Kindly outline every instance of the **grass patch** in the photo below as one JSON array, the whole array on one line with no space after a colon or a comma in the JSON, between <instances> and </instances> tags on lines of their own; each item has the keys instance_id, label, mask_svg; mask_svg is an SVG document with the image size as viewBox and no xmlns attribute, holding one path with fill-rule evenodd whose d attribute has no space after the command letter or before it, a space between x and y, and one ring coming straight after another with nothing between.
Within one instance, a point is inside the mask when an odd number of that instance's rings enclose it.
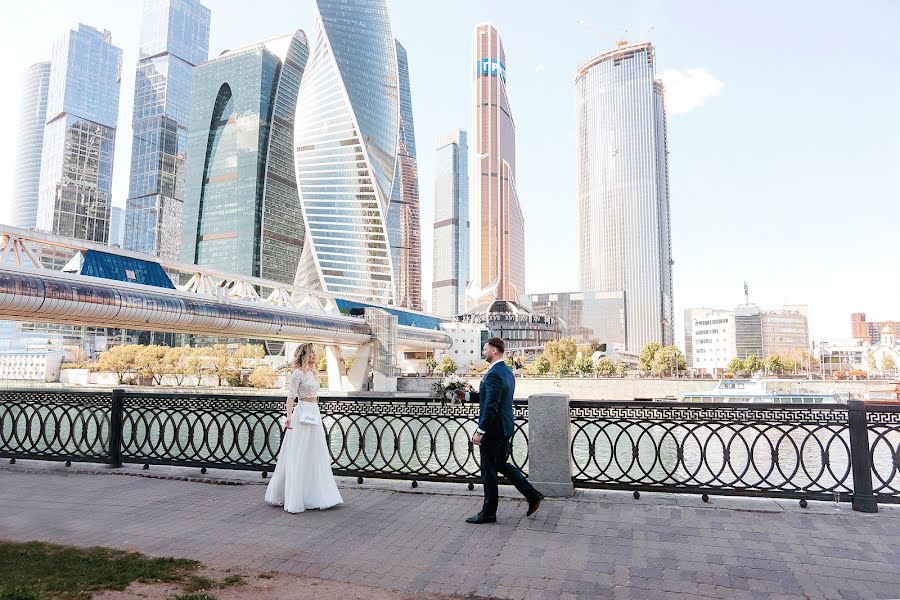
<instances>
[{"instance_id":1,"label":"grass patch","mask_svg":"<svg viewBox=\"0 0 900 600\"><path fill-rule=\"evenodd\" d=\"M261 579L272 579L273 577L273 575L269 573L259 573L257 577Z\"/></svg>"},{"instance_id":2,"label":"grass patch","mask_svg":"<svg viewBox=\"0 0 900 600\"><path fill-rule=\"evenodd\" d=\"M184 586L183 591L187 593L201 592L202 591L213 589L216 585L215 581L206 577L198 576L193 576L189 578Z\"/></svg>"},{"instance_id":3,"label":"grass patch","mask_svg":"<svg viewBox=\"0 0 900 600\"><path fill-rule=\"evenodd\" d=\"M225 577L219 587L224 588L236 585L241 585L245 584L244 580L242 576L237 574L233 574Z\"/></svg>"},{"instance_id":4,"label":"grass patch","mask_svg":"<svg viewBox=\"0 0 900 600\"><path fill-rule=\"evenodd\" d=\"M216 600L218 599L214 596L204 592L193 592L191 593L186 593L177 595L172 597L172 600Z\"/></svg>"},{"instance_id":5,"label":"grass patch","mask_svg":"<svg viewBox=\"0 0 900 600\"><path fill-rule=\"evenodd\" d=\"M63 600L87 600L91 596L90 592L104 590L122 590L135 581L150 583L181 581L190 572L200 565L196 561L171 558L149 558L141 554L97 547L85 549L38 542L21 543L0 541L0 600L45 600L51 598Z\"/></svg>"}]
</instances>

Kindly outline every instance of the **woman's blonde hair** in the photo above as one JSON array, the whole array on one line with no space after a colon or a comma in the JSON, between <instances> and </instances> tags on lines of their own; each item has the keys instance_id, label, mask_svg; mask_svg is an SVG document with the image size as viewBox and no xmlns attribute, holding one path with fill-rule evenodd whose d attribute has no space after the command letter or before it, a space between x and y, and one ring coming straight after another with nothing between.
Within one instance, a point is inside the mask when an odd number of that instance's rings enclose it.
<instances>
[{"instance_id":1,"label":"woman's blonde hair","mask_svg":"<svg viewBox=\"0 0 900 600\"><path fill-rule=\"evenodd\" d=\"M312 343L307 343L299 345L294 353L292 364L292 367L296 369L306 370L312 367L309 363L309 357L314 349Z\"/></svg>"}]
</instances>

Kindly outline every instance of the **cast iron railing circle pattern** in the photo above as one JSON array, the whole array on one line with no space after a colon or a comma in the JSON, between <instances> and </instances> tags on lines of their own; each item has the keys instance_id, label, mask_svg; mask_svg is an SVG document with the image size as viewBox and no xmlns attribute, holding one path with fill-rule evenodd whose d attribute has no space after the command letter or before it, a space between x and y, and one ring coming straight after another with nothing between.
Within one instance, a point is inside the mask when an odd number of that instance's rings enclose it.
<instances>
[{"instance_id":1,"label":"cast iron railing circle pattern","mask_svg":"<svg viewBox=\"0 0 900 600\"><path fill-rule=\"evenodd\" d=\"M440 481L477 481L480 475L479 457L470 440L475 431L478 417L478 407L474 405L443 404L419 400L385 401L380 400L364 401L329 400L321 402L323 421L336 474L350 476L369 476ZM527 403L518 403L514 406L515 428L511 461L523 471L527 470Z\"/></svg>"},{"instance_id":2,"label":"cast iron railing circle pattern","mask_svg":"<svg viewBox=\"0 0 900 600\"><path fill-rule=\"evenodd\" d=\"M777 496L825 499L852 494L851 452L847 425L848 409L843 405L807 407L716 405L695 406L672 403L637 404L630 403L573 402L570 410L573 432L571 446L575 486L662 491Z\"/></svg>"},{"instance_id":3,"label":"cast iron railing circle pattern","mask_svg":"<svg viewBox=\"0 0 900 600\"><path fill-rule=\"evenodd\" d=\"M444 405L423 399L385 400L348 399L321 400L320 406L334 471L338 475L447 481L476 481L479 473L478 458L469 441L478 415L478 407L471 405ZM276 397L220 395L214 396L128 394L125 399L122 460L126 462L273 471L280 447L283 431L281 420L284 413L284 399ZM514 462L523 469L527 462L527 406L516 405L516 432Z\"/></svg>"},{"instance_id":4,"label":"cast iron railing circle pattern","mask_svg":"<svg viewBox=\"0 0 900 600\"><path fill-rule=\"evenodd\" d=\"M867 407L867 414L870 448L870 456L872 467L873 491L879 502L900 501L900 453L900 405L881 405L876 408L872 407Z\"/></svg>"},{"instance_id":5,"label":"cast iron railing circle pattern","mask_svg":"<svg viewBox=\"0 0 900 600\"><path fill-rule=\"evenodd\" d=\"M110 398L93 393L45 391L35 390L0 390L0 456L10 458L20 458L106 462L108 454Z\"/></svg>"},{"instance_id":6,"label":"cast iron railing circle pattern","mask_svg":"<svg viewBox=\"0 0 900 600\"><path fill-rule=\"evenodd\" d=\"M872 490L877 502L900 502L900 406L856 403L856 408L840 405L792 406L703 405L591 402L571 402L573 481L579 487L823 499L853 495L853 460L871 470ZM259 396L141 393L98 391L87 392L24 389L0 391L0 457L188 466L271 471L278 456L282 434L283 397ZM478 408L473 405L445 405L424 399L365 399L360 398L322 399L323 424L337 475L475 483L479 472L478 454L469 441L476 424ZM516 431L512 461L526 471L528 460L528 403L517 400L514 408ZM856 432L854 445L850 443L851 426ZM861 426L850 425L851 412Z\"/></svg>"}]
</instances>

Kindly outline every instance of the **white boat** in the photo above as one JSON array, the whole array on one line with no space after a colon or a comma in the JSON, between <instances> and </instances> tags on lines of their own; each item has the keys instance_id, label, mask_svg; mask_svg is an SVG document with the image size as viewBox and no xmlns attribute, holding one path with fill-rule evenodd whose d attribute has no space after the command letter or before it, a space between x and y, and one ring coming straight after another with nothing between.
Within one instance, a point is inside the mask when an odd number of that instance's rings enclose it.
<instances>
[{"instance_id":1,"label":"white boat","mask_svg":"<svg viewBox=\"0 0 900 600\"><path fill-rule=\"evenodd\" d=\"M678 401L689 403L729 403L742 404L755 403L778 404L816 404L845 403L836 393L827 394L819 393L788 393L771 391L768 387L768 381L761 379L738 380L730 379L724 379L719 381L715 388L709 392L703 392L685 393L680 395Z\"/></svg>"}]
</instances>

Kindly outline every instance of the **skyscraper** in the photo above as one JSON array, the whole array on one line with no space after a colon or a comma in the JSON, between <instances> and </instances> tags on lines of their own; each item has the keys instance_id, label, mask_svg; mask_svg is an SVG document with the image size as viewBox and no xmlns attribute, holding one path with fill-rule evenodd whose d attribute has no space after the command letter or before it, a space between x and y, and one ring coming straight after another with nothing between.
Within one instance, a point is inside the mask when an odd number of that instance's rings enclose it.
<instances>
[{"instance_id":1,"label":"skyscraper","mask_svg":"<svg viewBox=\"0 0 900 600\"><path fill-rule=\"evenodd\" d=\"M399 302L387 222L397 166L398 139L400 132L400 96L396 47L385 0L317 0L314 37L309 63L300 88L295 125L296 169L307 236L296 279L298 285L390 304Z\"/></svg>"},{"instance_id":2,"label":"skyscraper","mask_svg":"<svg viewBox=\"0 0 900 600\"><path fill-rule=\"evenodd\" d=\"M125 209L115 206L111 208L110 230L108 242L109 246L122 246L125 238Z\"/></svg>"},{"instance_id":3,"label":"skyscraper","mask_svg":"<svg viewBox=\"0 0 900 600\"><path fill-rule=\"evenodd\" d=\"M436 162L433 267L431 312L440 315L456 316L466 311L466 288L469 278L469 236L468 155L467 134L464 129L443 136L439 143Z\"/></svg>"},{"instance_id":4,"label":"skyscraper","mask_svg":"<svg viewBox=\"0 0 900 600\"><path fill-rule=\"evenodd\" d=\"M178 258L180 251L184 195L185 156L190 115L191 69L208 58L210 11L196 0L144 0L138 61L135 78L135 93L133 117L133 135L129 194L126 207L125 248L169 258Z\"/></svg>"},{"instance_id":5,"label":"skyscraper","mask_svg":"<svg viewBox=\"0 0 900 600\"><path fill-rule=\"evenodd\" d=\"M396 41L399 93L399 129L397 157L390 203L387 215L387 223L397 295L397 306L421 311L421 242L418 183L415 138L407 54L405 48Z\"/></svg>"},{"instance_id":6,"label":"skyscraper","mask_svg":"<svg viewBox=\"0 0 900 600\"><path fill-rule=\"evenodd\" d=\"M624 45L586 62L578 71L575 78L578 121L578 165L580 284L583 291L621 292L624 296L628 350L638 352L649 342L673 344L672 270L665 110L663 85L655 79L655 55L651 44Z\"/></svg>"},{"instance_id":7,"label":"skyscraper","mask_svg":"<svg viewBox=\"0 0 900 600\"><path fill-rule=\"evenodd\" d=\"M37 227L58 235L106 243L110 224L111 188L121 73L122 50L112 45L110 32L102 31L80 24L77 30L68 31L53 47L47 106L47 117L42 152Z\"/></svg>"},{"instance_id":8,"label":"skyscraper","mask_svg":"<svg viewBox=\"0 0 900 600\"><path fill-rule=\"evenodd\" d=\"M183 261L229 272L288 283L294 280L304 239L304 228L301 216L294 169L294 116L297 109L297 91L301 83L309 51L305 34L299 30L295 34L229 51L193 69L192 93L185 189L184 220L181 254Z\"/></svg>"},{"instance_id":9,"label":"skyscraper","mask_svg":"<svg viewBox=\"0 0 900 600\"><path fill-rule=\"evenodd\" d=\"M49 62L41 62L30 66L26 72L22 95L22 100L16 154L16 164L14 176L14 189L12 223L16 227L32 229L36 226L41 166L41 158L47 107L48 90L51 66Z\"/></svg>"},{"instance_id":10,"label":"skyscraper","mask_svg":"<svg viewBox=\"0 0 900 600\"><path fill-rule=\"evenodd\" d=\"M473 52L475 60L474 87L474 170L475 174L472 223L474 231L472 282L469 291L469 304L480 304L497 300L517 301L524 296L525 279L524 260L524 218L517 197L515 179L515 127L506 88L506 64L505 53L499 33L493 25L481 24L476 27L473 42Z\"/></svg>"}]
</instances>

